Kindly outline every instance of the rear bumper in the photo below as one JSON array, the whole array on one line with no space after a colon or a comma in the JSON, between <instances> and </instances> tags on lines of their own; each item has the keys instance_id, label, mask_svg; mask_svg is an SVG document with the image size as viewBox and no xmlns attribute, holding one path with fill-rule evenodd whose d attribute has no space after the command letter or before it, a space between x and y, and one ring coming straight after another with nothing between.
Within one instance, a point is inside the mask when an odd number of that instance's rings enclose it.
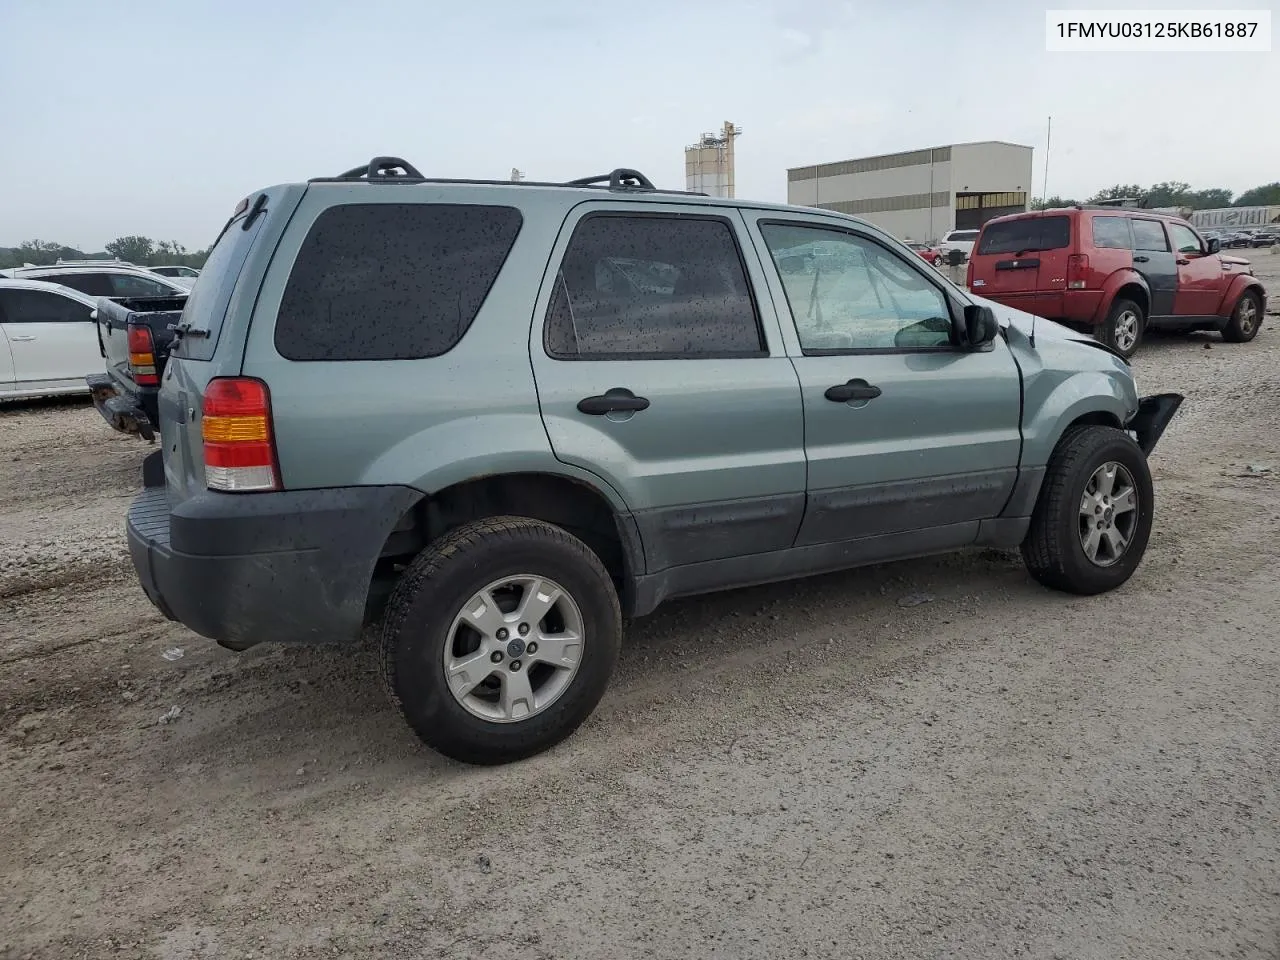
<instances>
[{"instance_id":1,"label":"rear bumper","mask_svg":"<svg viewBox=\"0 0 1280 960\"><path fill-rule=\"evenodd\" d=\"M1182 395L1171 393L1143 397L1140 401L1138 411L1126 425L1127 430L1134 432L1139 445L1146 456L1151 453L1184 400Z\"/></svg>"},{"instance_id":2,"label":"rear bumper","mask_svg":"<svg viewBox=\"0 0 1280 960\"><path fill-rule=\"evenodd\" d=\"M158 419L157 391L141 389L124 384L109 374L94 374L85 378L91 394L95 407L112 428L123 433L142 436L149 441L155 438Z\"/></svg>"},{"instance_id":3,"label":"rear bumper","mask_svg":"<svg viewBox=\"0 0 1280 960\"><path fill-rule=\"evenodd\" d=\"M1102 322L1105 317L1099 317L1098 313L1103 301L1102 292L1097 290L1074 290L1055 292L1036 292L1014 293L987 292L979 288L978 294L1005 306L1059 322L1078 325L1094 325Z\"/></svg>"},{"instance_id":4,"label":"rear bumper","mask_svg":"<svg viewBox=\"0 0 1280 960\"><path fill-rule=\"evenodd\" d=\"M421 494L406 487L361 487L259 494L200 493L170 511L165 486L148 487L132 502L127 519L127 538L134 569L147 596L165 616L229 647L243 649L260 642L319 643L352 640L360 634L373 571L390 531Z\"/></svg>"}]
</instances>

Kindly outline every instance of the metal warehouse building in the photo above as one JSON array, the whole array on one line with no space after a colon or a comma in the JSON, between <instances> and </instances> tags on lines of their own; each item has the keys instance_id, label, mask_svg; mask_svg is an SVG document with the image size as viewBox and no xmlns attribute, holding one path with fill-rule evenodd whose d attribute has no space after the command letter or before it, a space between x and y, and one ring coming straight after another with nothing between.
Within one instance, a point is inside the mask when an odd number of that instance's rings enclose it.
<instances>
[{"instance_id":1,"label":"metal warehouse building","mask_svg":"<svg viewBox=\"0 0 1280 960\"><path fill-rule=\"evenodd\" d=\"M990 218L1026 210L1032 177L1033 147L999 141L987 141L921 149L915 151L788 169L788 203L848 212L875 223L903 240L936 241L952 229L978 228Z\"/></svg>"}]
</instances>

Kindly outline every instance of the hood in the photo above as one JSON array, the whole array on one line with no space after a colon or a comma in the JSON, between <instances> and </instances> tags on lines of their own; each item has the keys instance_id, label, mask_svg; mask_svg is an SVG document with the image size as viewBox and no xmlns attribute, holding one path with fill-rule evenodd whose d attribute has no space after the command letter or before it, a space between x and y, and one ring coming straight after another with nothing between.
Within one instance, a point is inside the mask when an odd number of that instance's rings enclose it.
<instances>
[{"instance_id":1,"label":"hood","mask_svg":"<svg viewBox=\"0 0 1280 960\"><path fill-rule=\"evenodd\" d=\"M1249 259L1223 254L1218 254L1222 263L1231 265L1236 267L1249 266L1251 262Z\"/></svg>"}]
</instances>

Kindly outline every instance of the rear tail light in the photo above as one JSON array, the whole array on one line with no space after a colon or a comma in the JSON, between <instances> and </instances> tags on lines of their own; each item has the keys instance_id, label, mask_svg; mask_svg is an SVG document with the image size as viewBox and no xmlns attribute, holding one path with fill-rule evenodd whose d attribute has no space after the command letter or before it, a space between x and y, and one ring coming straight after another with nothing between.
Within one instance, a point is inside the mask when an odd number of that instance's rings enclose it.
<instances>
[{"instance_id":1,"label":"rear tail light","mask_svg":"<svg viewBox=\"0 0 1280 960\"><path fill-rule=\"evenodd\" d=\"M156 386L159 382L157 374L154 352L154 344L152 332L146 325L129 324L127 328L127 341L130 371L136 383L140 386Z\"/></svg>"},{"instance_id":2,"label":"rear tail light","mask_svg":"<svg viewBox=\"0 0 1280 960\"><path fill-rule=\"evenodd\" d=\"M265 383L253 378L233 377L211 379L205 391L203 402L202 429L206 481L208 489L229 492L250 492L281 490L278 465L274 447L269 393Z\"/></svg>"},{"instance_id":3,"label":"rear tail light","mask_svg":"<svg viewBox=\"0 0 1280 960\"><path fill-rule=\"evenodd\" d=\"M974 276L974 262L972 256L969 260L966 272L965 285L967 289L971 289L972 287Z\"/></svg>"},{"instance_id":4,"label":"rear tail light","mask_svg":"<svg viewBox=\"0 0 1280 960\"><path fill-rule=\"evenodd\" d=\"M1067 267L1067 289L1084 289L1087 285L1087 280L1090 268L1090 261L1088 255L1080 254L1068 256Z\"/></svg>"}]
</instances>

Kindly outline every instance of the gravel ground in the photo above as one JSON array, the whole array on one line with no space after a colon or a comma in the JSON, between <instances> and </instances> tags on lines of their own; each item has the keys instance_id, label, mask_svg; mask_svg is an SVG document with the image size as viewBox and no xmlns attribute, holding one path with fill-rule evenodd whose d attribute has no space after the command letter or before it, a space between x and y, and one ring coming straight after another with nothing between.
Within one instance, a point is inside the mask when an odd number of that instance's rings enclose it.
<instances>
[{"instance_id":1,"label":"gravel ground","mask_svg":"<svg viewBox=\"0 0 1280 960\"><path fill-rule=\"evenodd\" d=\"M1272 316L1254 344L1231 347L1214 336L1151 338L1135 362L1143 391L1178 390L1189 398L1152 459L1160 504L1146 563L1123 590L1091 600L1036 588L1015 556L990 551L905 563L676 603L632 627L615 682L595 716L564 746L528 762L497 769L462 768L420 747L384 700L369 649L225 651L154 614L129 574L120 530L146 444L114 435L83 402L0 407L0 958L449 957L519 958L774 957L1280 957L1280 395L1280 329ZM1280 294L1280 257L1254 251L1258 272Z\"/></svg>"}]
</instances>

